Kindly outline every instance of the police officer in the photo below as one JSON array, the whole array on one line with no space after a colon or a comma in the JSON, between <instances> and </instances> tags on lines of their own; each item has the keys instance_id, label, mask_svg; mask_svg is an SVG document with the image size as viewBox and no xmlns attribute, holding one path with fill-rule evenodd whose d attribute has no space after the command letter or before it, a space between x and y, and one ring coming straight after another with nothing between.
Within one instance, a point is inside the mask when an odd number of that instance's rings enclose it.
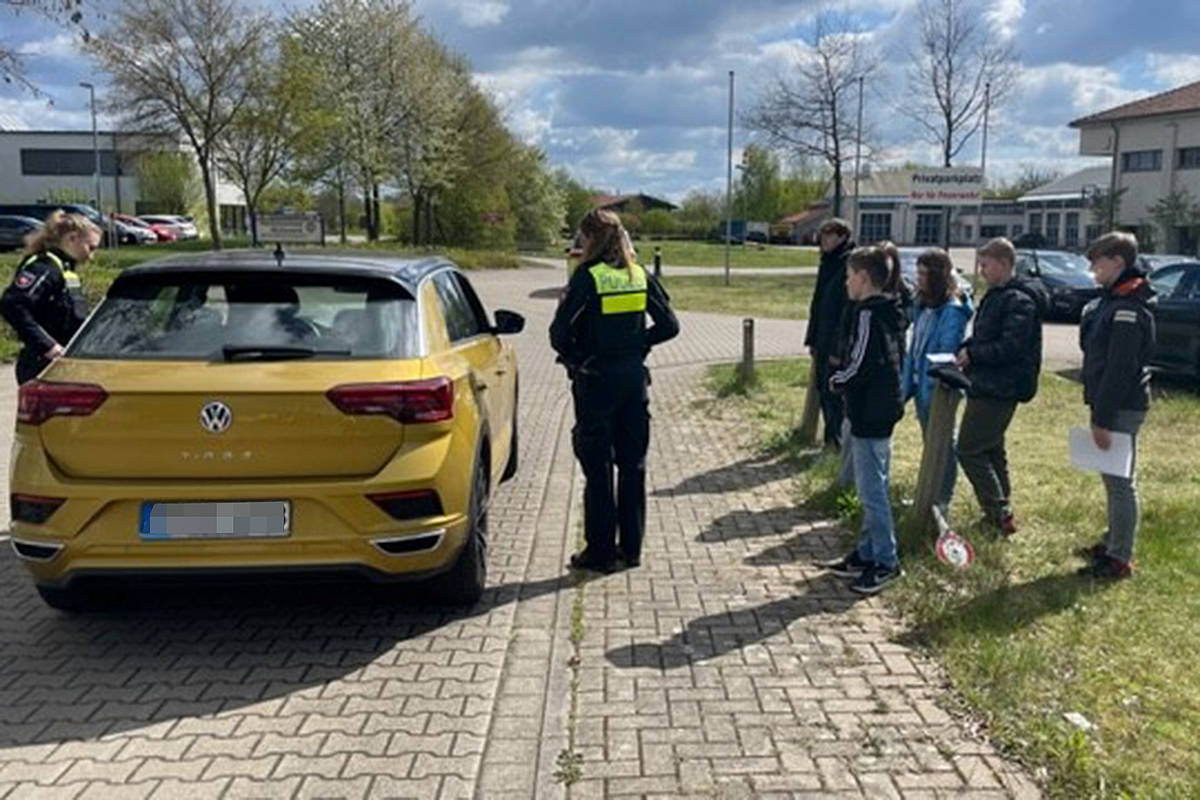
<instances>
[{"instance_id":1,"label":"police officer","mask_svg":"<svg viewBox=\"0 0 1200 800\"><path fill-rule=\"evenodd\" d=\"M64 347L86 318L87 305L80 280L75 270L76 265L88 261L100 244L101 234L99 228L84 216L56 211L46 221L43 227L26 239L26 248L13 279L0 298L0 312L16 332L22 344L16 367L17 382L22 384L32 379L64 352Z\"/></svg>"},{"instance_id":2,"label":"police officer","mask_svg":"<svg viewBox=\"0 0 1200 800\"><path fill-rule=\"evenodd\" d=\"M610 573L618 567L618 556L629 567L639 565L645 518L645 458L649 443L648 372L643 362L651 347L676 336L680 328L664 290L637 262L618 215L607 210L592 210L580 222L582 261L572 276L550 328L550 342L571 376L576 423L573 433L574 450L585 474L585 549L571 557L571 567ZM613 467L618 471L614 501ZM647 314L654 324L646 327Z\"/></svg>"}]
</instances>

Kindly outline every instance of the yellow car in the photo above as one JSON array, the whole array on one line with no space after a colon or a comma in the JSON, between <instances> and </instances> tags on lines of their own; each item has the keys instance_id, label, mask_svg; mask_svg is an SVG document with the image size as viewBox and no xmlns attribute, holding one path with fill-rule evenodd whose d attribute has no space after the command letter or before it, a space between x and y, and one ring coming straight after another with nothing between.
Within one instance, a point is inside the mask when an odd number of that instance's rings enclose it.
<instances>
[{"instance_id":1,"label":"yellow car","mask_svg":"<svg viewBox=\"0 0 1200 800\"><path fill-rule=\"evenodd\" d=\"M38 379L21 386L10 478L13 546L48 605L72 611L91 604L95 584L296 571L322 577L351 573L377 580L432 578L440 598L472 604L485 589L489 492L517 470L517 364L513 346L498 336L522 330L522 316L498 310L492 323L465 275L446 259L390 260L326 256L285 257L278 265L267 255L236 252L164 259L124 271L67 349Z\"/></svg>"}]
</instances>

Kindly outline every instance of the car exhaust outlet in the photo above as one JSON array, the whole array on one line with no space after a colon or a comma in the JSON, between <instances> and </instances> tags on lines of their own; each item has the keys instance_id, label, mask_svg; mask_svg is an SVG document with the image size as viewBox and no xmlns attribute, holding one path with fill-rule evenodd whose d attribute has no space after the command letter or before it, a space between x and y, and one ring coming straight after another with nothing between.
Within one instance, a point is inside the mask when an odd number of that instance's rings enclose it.
<instances>
[{"instance_id":1,"label":"car exhaust outlet","mask_svg":"<svg viewBox=\"0 0 1200 800\"><path fill-rule=\"evenodd\" d=\"M63 549L63 545L59 544L28 542L13 538L10 543L17 556L25 560L39 562L46 562L52 560Z\"/></svg>"},{"instance_id":2,"label":"car exhaust outlet","mask_svg":"<svg viewBox=\"0 0 1200 800\"><path fill-rule=\"evenodd\" d=\"M435 531L407 536L381 538L372 540L372 544L385 554L392 556L406 555L434 550L440 543L445 534L444 528Z\"/></svg>"}]
</instances>

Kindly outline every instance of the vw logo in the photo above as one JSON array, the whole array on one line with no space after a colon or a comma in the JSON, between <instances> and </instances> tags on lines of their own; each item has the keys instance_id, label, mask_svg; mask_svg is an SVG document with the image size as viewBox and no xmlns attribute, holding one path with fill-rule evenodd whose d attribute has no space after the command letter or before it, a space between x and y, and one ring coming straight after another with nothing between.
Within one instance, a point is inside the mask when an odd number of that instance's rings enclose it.
<instances>
[{"instance_id":1,"label":"vw logo","mask_svg":"<svg viewBox=\"0 0 1200 800\"><path fill-rule=\"evenodd\" d=\"M206 431L216 434L223 433L232 425L232 411L229 406L222 402L216 401L206 404L200 411L200 424Z\"/></svg>"}]
</instances>

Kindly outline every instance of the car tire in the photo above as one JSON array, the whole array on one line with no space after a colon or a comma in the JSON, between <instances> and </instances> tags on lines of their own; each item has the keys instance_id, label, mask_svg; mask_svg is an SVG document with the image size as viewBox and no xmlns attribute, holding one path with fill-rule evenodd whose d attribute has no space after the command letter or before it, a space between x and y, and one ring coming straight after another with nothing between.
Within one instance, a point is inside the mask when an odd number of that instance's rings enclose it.
<instances>
[{"instance_id":1,"label":"car tire","mask_svg":"<svg viewBox=\"0 0 1200 800\"><path fill-rule=\"evenodd\" d=\"M38 585L36 589L44 603L54 609L65 612L74 613L86 611L92 608L91 597L79 591L66 588L48 587Z\"/></svg>"},{"instance_id":2,"label":"car tire","mask_svg":"<svg viewBox=\"0 0 1200 800\"><path fill-rule=\"evenodd\" d=\"M485 461L487 452L482 452L474 472L466 537L463 547L450 570L435 579L435 594L444 605L470 607L479 601L486 587L488 534L488 481Z\"/></svg>"}]
</instances>

